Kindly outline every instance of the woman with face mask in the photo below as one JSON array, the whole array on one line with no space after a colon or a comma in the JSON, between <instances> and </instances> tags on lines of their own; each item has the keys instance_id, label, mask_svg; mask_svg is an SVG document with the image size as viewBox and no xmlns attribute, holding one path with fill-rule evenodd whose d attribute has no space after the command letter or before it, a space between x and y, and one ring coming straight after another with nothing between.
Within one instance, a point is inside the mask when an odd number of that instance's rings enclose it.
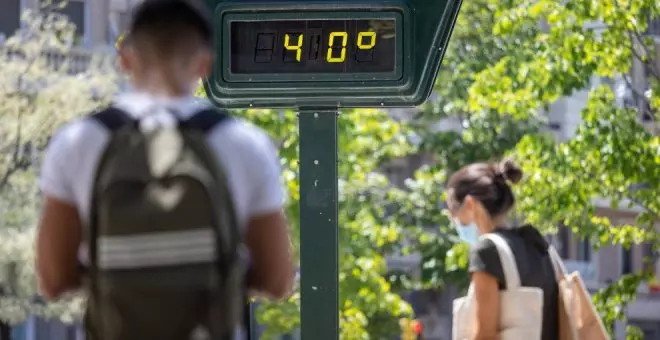
<instances>
[{"instance_id":1,"label":"woman with face mask","mask_svg":"<svg viewBox=\"0 0 660 340\"><path fill-rule=\"evenodd\" d=\"M514 205L515 199L509 183L517 183L522 177L522 172L510 159L499 163L476 163L465 166L453 175L448 182L447 189L448 208L460 238L470 245L470 266L474 304L476 312L473 339L498 339L500 312L500 291L506 289L507 284L497 248L491 240L480 235L495 233L506 241L514 256L518 269L521 286L539 288L543 291L542 340L558 340L558 288L554 271L548 251L549 246L542 235L532 226L512 226L507 221L507 214Z\"/></svg>"}]
</instances>

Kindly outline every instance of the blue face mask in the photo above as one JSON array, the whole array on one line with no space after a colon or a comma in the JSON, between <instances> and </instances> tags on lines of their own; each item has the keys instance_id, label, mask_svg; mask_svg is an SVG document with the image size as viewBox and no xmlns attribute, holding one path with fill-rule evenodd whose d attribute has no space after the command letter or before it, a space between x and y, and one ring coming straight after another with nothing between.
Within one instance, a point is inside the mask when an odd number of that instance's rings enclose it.
<instances>
[{"instance_id":1,"label":"blue face mask","mask_svg":"<svg viewBox=\"0 0 660 340\"><path fill-rule=\"evenodd\" d=\"M471 246L473 246L478 242L479 238L479 229L475 223L466 224L462 224L458 218L454 219L454 224L456 228L459 238Z\"/></svg>"}]
</instances>

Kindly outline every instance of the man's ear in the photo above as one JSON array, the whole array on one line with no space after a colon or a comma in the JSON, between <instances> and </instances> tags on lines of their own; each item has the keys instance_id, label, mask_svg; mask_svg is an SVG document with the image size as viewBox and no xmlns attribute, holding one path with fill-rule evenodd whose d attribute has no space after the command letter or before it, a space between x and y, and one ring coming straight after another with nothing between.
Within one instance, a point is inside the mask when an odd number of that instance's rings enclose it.
<instances>
[{"instance_id":1,"label":"man's ear","mask_svg":"<svg viewBox=\"0 0 660 340\"><path fill-rule=\"evenodd\" d=\"M122 44L118 50L118 54L119 64L120 68L123 72L130 73L135 70L137 61L137 57L134 50L126 44Z\"/></svg>"}]
</instances>

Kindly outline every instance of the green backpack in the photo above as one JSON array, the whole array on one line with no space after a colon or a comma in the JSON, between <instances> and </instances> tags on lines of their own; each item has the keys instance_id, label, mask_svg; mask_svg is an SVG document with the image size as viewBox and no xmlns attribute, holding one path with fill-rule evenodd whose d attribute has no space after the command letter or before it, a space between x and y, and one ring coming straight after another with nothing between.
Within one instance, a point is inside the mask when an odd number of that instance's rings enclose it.
<instances>
[{"instance_id":1,"label":"green backpack","mask_svg":"<svg viewBox=\"0 0 660 340\"><path fill-rule=\"evenodd\" d=\"M207 132L230 119L227 114L210 109L201 111L184 121L179 121L171 115L170 125L157 125L149 129L117 108L111 107L91 116L111 133L111 138L99 162L93 194L90 229L88 237L90 257L87 279L88 302L85 324L88 340L183 340L192 339L231 340L244 319L246 256L227 183L216 155L206 142Z\"/></svg>"}]
</instances>

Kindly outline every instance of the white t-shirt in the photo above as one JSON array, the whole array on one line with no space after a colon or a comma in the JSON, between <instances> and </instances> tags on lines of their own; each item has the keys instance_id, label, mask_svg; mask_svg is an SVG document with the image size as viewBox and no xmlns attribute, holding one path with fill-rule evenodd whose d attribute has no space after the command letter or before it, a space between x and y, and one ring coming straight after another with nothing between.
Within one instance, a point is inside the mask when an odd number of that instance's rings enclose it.
<instances>
[{"instance_id":1,"label":"white t-shirt","mask_svg":"<svg viewBox=\"0 0 660 340\"><path fill-rule=\"evenodd\" d=\"M219 125L208 134L208 142L217 153L228 181L239 225L243 230L252 217L281 210L285 200L284 191L281 180L281 170L277 151L267 134L257 127L239 119L233 119ZM54 135L47 148L41 171L39 185L43 194L74 205L77 209L84 225L89 222L93 183L99 160L109 140L109 133L100 123L89 117L83 117L66 125ZM171 99L159 98L145 93L127 93L117 97L113 105L137 118L155 111L155 107L166 107L185 119L204 108L211 105L208 101L193 97ZM88 263L87 246L83 244L79 251L79 258L82 263Z\"/></svg>"}]
</instances>

